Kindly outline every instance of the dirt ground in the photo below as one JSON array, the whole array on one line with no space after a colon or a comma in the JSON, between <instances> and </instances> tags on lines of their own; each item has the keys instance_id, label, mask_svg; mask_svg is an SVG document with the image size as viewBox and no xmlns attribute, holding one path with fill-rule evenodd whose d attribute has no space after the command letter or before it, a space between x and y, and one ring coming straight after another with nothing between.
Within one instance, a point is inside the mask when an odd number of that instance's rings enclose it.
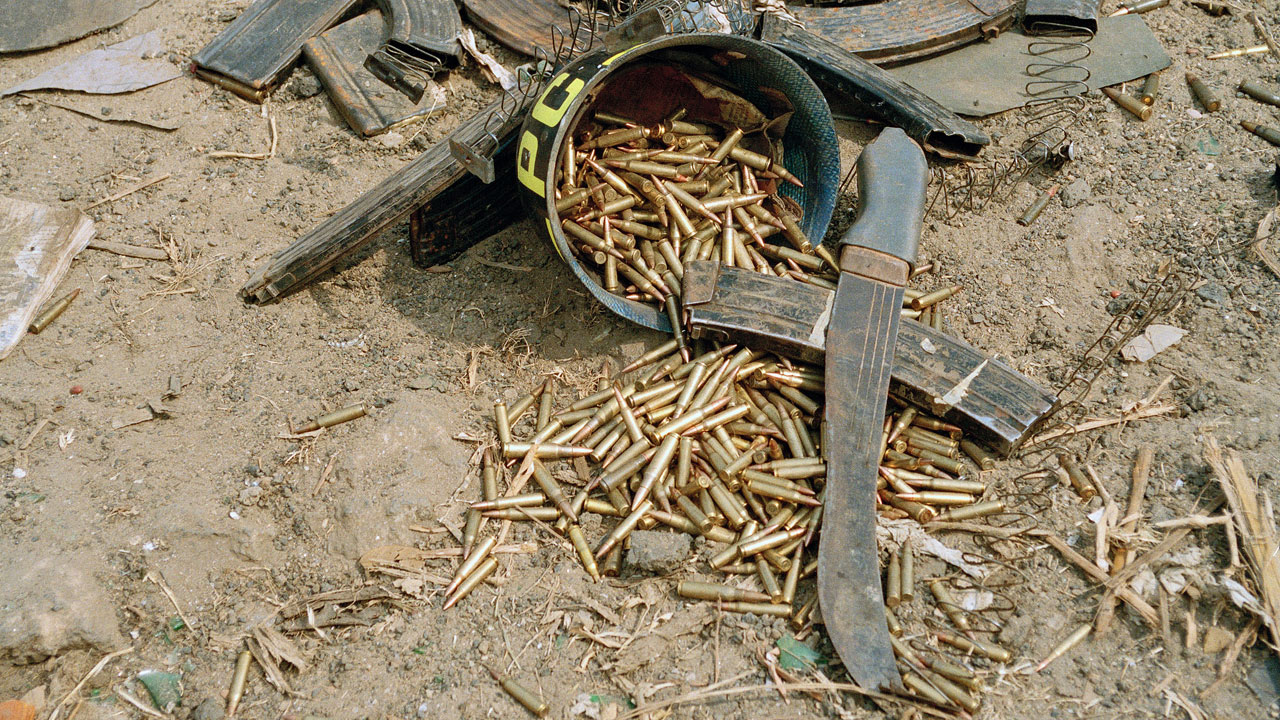
<instances>
[{"instance_id":1,"label":"dirt ground","mask_svg":"<svg viewBox=\"0 0 1280 720\"><path fill-rule=\"evenodd\" d=\"M596 378L606 358L625 363L663 340L610 315L579 288L528 221L489 237L435 273L413 267L402 225L310 287L274 305L246 306L235 293L252 268L421 152L496 92L473 66L447 76L448 108L389 142L358 138L301 70L261 108L191 76L125 96L35 95L0 99L0 193L20 199L81 208L157 173L164 182L89 211L103 240L179 249L181 262L145 262L88 249L76 259L61 289L83 288L81 298L47 332L24 339L0 370L0 701L43 686L49 712L106 652L130 647L74 695L78 719L142 717L116 693L146 694L133 678L145 668L181 674L179 717L218 718L244 634L284 604L367 582L356 560L377 545L451 548L465 502L480 495L474 440L493 437L488 413L496 400L513 401L547 376L562 378L561 398ZM947 329L1055 388L1112 319L1115 301L1135 297L1166 263L1203 269L1204 277L1165 321L1189 333L1147 364L1109 363L1086 402L1091 413L1110 415L1174 377L1162 395L1178 412L1092 432L1074 442L1122 505L1137 448L1154 448L1155 463L1144 509L1149 523L1184 517L1216 489L1201 452L1204 435L1238 450L1264 491L1275 497L1280 437L1280 280L1243 247L1276 200L1276 149L1238 128L1240 119L1280 125L1276 111L1229 91L1246 77L1274 83L1278 63L1265 55L1206 62L1205 53L1259 42L1242 13L1216 18L1178 0L1144 17L1173 58L1151 121L1140 123L1093 90L1073 132L1078 158L1052 177L1039 174L979 212L928 216L921 248L943 268L920 286L964 285L951 305ZM674 597L675 576L627 575L594 585L569 553L538 529L517 524L512 540L537 542L537 551L504 558L504 580L443 613L439 593L397 594L398 606L377 606L366 625L293 634L306 666L286 673L294 694L284 695L253 668L239 715L246 718L527 718L491 680L483 664L506 671L547 698L553 718L618 718L633 703L664 701L730 679L726 687L762 685L770 679L759 657L789 630L782 620L714 613ZM1152 628L1124 608L1108 634L1088 640L1038 675L1026 669L1097 611L1101 589L1044 544L1024 541L1001 559L1017 569L1003 594L1015 609L992 617L1015 662L988 672L981 718L1197 718L1171 698L1186 698L1214 719L1275 717L1276 660L1261 640L1243 652L1223 687L1203 699L1224 655L1204 640L1236 637L1248 620L1214 584L1229 562L1225 534L1216 526L1194 532L1156 570L1186 576L1193 590L1163 597L1166 628ZM180 67L247 3L159 2L115 29L52 50L0 58L0 87L95 48L159 28ZM880 717L882 711L858 698L753 691L677 706L672 718ZM1036 499L1036 520L1092 558L1094 509L1061 486ZM371 414L307 440L289 439L289 425L358 402ZM1195 71L1225 97L1222 112L1202 115L1181 79L1184 70ZM1007 157L1022 136L1017 112L980 122L998 141L987 153ZM1013 221L1053 181L1074 189L1028 229ZM208 158L209 151L266 151L269 115L278 124L278 154L265 161ZM112 421L149 401L164 403L169 416L117 429ZM180 123L172 132L75 114L44 102L70 103L113 118ZM845 168L868 136L864 125L840 123ZM991 481L1012 492L1025 466L1008 460ZM443 558L427 570L448 577L454 562ZM1259 11L1280 22L1280 3L1265 2ZM1164 536L1148 524L1147 548ZM835 656L819 631L818 653Z\"/></svg>"}]
</instances>

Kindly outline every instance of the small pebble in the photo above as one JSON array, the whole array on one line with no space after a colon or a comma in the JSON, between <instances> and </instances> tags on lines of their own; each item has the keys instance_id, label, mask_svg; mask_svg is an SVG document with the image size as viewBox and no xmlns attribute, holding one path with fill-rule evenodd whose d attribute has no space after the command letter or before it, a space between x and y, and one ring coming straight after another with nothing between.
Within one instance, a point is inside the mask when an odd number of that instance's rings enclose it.
<instances>
[{"instance_id":1,"label":"small pebble","mask_svg":"<svg viewBox=\"0 0 1280 720\"><path fill-rule=\"evenodd\" d=\"M70 389L70 394L75 395L80 395L83 391L83 387L80 385L73 385Z\"/></svg>"}]
</instances>

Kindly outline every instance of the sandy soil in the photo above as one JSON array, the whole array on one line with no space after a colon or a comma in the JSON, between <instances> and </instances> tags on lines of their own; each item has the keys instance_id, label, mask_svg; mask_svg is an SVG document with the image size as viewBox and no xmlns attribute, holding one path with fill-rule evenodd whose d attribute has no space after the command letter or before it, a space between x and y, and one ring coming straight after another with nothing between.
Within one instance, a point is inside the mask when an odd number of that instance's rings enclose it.
<instances>
[{"instance_id":1,"label":"sandy soil","mask_svg":"<svg viewBox=\"0 0 1280 720\"><path fill-rule=\"evenodd\" d=\"M662 339L611 316L579 289L527 221L483 241L437 273L410 264L405 227L398 227L322 281L276 305L246 307L235 293L251 268L420 152L495 91L470 67L448 76L449 110L402 132L397 148L353 135L324 96L303 97L302 71L265 106L280 128L277 156L265 161L210 159L210 150L264 151L269 140L263 110L191 76L126 96L0 99L0 193L28 200L82 208L155 173L171 174L160 184L90 211L102 239L179 250L181 262L143 262L88 249L76 260L62 286L84 292L58 322L0 365L0 700L43 686L51 702L61 699L106 651L132 646L82 689L78 719L141 716L113 693L145 668L182 674L182 718L207 699L222 704L243 633L287 602L365 583L357 558L376 545L456 546L440 521L457 526L464 502L480 492L471 437L489 438L491 403L516 399L547 374L585 385L608 359L631 359ZM1273 148L1237 127L1244 118L1276 123L1272 110L1228 91L1242 78L1273 79L1277 63L1264 56L1205 62L1204 53L1258 42L1243 16L1212 18L1181 1L1145 17L1174 59L1151 121L1140 124L1095 91L1074 131L1079 158L1051 179L1038 175L980 212L928 218L922 248L944 268L925 287L962 283L947 328L1054 387L1110 322L1109 303L1135 296L1167 262L1201 268L1206 276L1166 321L1190 331L1181 343L1145 365L1110 363L1087 400L1090 411L1109 413L1150 393L1167 376L1176 414L1098 431L1076 442L1117 500L1126 498L1136 448L1154 447L1156 461L1144 511L1152 522L1183 517L1214 484L1200 451L1205 433L1238 450L1267 493L1275 494L1280 412L1277 339L1280 281L1241 246L1275 203ZM481 663L496 664L548 698L554 717L617 717L625 702L672 698L722 679L755 686L768 680L758 656L788 630L781 621L712 614L673 597L674 578L629 575L594 586L572 558L534 528L517 527L513 541L539 541L537 552L510 557L502 586L484 589L446 614L437 595L374 610L369 625L293 635L307 666L288 673L294 696L272 689L255 668L239 715L246 718L527 717L490 679ZM1169 595L1163 633L1121 609L1109 634L1086 642L1040 675L992 673L982 718L1183 717L1166 688L1220 719L1274 715L1242 681L1269 656L1262 643L1244 651L1223 688L1205 699L1196 696L1214 681L1223 653L1204 651L1205 634L1238 633L1248 619L1210 587L1229 557L1221 527L1196 531L1178 548L1203 596ZM1017 567L998 637L1021 661L1036 660L1097 611L1100 589L1044 545L1024 542L1001 559ZM161 28L177 65L215 36L244 4L177 1L154 5L114 30L55 49L0 59L1 87L98 46ZM674 718L878 717L866 701L756 693L676 708ZM1038 500L1038 521L1091 556L1093 525L1071 490L1057 487ZM290 424L359 401L372 414L308 440L288 439ZM1030 229L1013 221L1044 186L1080 180L1071 208L1056 200ZM1226 98L1221 113L1200 115L1180 75L1194 69ZM71 101L102 114L181 123L173 133L92 119L43 103ZM115 429L112 420L166 394L175 375L181 391L162 400L169 417ZM992 155L1010 153L1021 136L1016 113L982 123L1001 138ZM868 133L855 123L841 125L846 168ZM584 639L583 629L639 637L621 651ZM1007 461L992 476L1009 489L1024 466ZM174 631L175 608L154 578L164 578L187 622ZM1199 638L1187 647L1187 614L1192 612ZM440 559L431 571L448 576L452 562Z\"/></svg>"}]
</instances>

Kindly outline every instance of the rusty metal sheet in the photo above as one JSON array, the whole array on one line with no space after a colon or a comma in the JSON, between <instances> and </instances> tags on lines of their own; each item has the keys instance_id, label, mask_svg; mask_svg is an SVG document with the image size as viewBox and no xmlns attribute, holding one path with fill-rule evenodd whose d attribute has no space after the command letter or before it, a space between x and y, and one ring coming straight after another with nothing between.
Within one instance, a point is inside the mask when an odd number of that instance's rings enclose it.
<instances>
[{"instance_id":1,"label":"rusty metal sheet","mask_svg":"<svg viewBox=\"0 0 1280 720\"><path fill-rule=\"evenodd\" d=\"M557 44L552 34L553 28L559 27L561 31L567 31L568 22L566 9L553 0L462 0L469 20L502 45L526 55L534 55L535 49L540 47L549 52Z\"/></svg>"},{"instance_id":2,"label":"rusty metal sheet","mask_svg":"<svg viewBox=\"0 0 1280 720\"><path fill-rule=\"evenodd\" d=\"M884 0L883 2L844 6L819 7L789 6L789 10L809 31L877 64L892 64L925 57L997 34L1012 23L1019 3L1015 0Z\"/></svg>"},{"instance_id":3,"label":"rusty metal sheet","mask_svg":"<svg viewBox=\"0 0 1280 720\"><path fill-rule=\"evenodd\" d=\"M985 116L1018 107L1035 98L1026 92L1027 64L1037 59L1030 53L1031 45L1040 40L1017 32L1008 32L989 42L971 45L939 58L933 58L893 68L891 73L953 111L965 116ZM1077 63L1088 72L1088 88L1106 87L1142 77L1170 66L1171 60L1160 42L1145 24L1141 15L1129 14L1124 16L1100 18L1098 33L1088 44L1089 56Z\"/></svg>"},{"instance_id":4,"label":"rusty metal sheet","mask_svg":"<svg viewBox=\"0 0 1280 720\"><path fill-rule=\"evenodd\" d=\"M120 24L142 9L154 4L157 0L43 0L33 3L11 0L0 3L0 53L31 51L59 45Z\"/></svg>"}]
</instances>

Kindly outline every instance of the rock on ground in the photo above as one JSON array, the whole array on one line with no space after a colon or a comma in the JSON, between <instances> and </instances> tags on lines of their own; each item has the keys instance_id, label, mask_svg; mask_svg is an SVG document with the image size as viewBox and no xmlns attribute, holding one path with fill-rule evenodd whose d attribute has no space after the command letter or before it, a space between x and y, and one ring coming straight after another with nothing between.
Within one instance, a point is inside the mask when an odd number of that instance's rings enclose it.
<instances>
[{"instance_id":1,"label":"rock on ground","mask_svg":"<svg viewBox=\"0 0 1280 720\"><path fill-rule=\"evenodd\" d=\"M652 531L634 531L631 535L631 545L627 555L627 564L632 568L639 571L660 574L671 572L683 566L686 562L691 546L691 541L689 535Z\"/></svg>"},{"instance_id":2,"label":"rock on ground","mask_svg":"<svg viewBox=\"0 0 1280 720\"><path fill-rule=\"evenodd\" d=\"M40 662L51 656L73 649L91 649L105 653L123 646L114 610L115 606L106 592L77 559L65 556L47 557L26 563L27 558L13 558L0 569L0 586L5 590L0 595L0 658L19 664Z\"/></svg>"}]
</instances>

